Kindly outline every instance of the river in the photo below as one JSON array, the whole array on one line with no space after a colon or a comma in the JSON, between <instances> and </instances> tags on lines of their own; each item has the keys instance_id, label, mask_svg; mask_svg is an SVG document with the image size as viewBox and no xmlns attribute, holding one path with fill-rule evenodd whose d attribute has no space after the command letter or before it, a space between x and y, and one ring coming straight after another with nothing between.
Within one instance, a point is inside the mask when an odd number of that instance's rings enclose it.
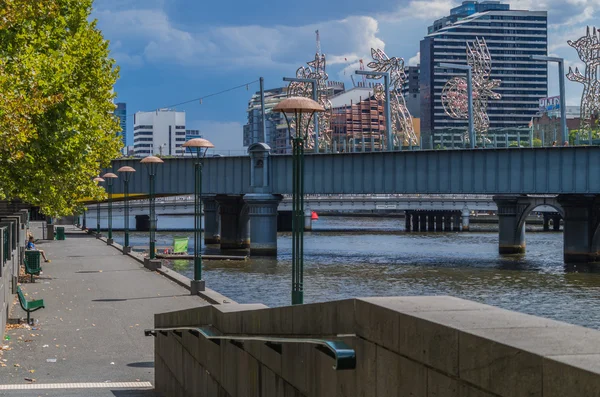
<instances>
[{"instance_id":1,"label":"river","mask_svg":"<svg viewBox=\"0 0 600 397\"><path fill-rule=\"evenodd\" d=\"M521 312L600 329L600 274L565 267L562 259L563 233L527 232L527 253L521 256L501 257L498 253L498 232L475 231L464 233L404 233L402 219L333 217L322 217L314 225L314 231L305 233L304 299L306 303L357 297L415 295L450 295ZM279 255L275 258L251 258L246 262L223 261L204 261L204 277L207 286L240 303L263 303L269 306L289 305L291 300L291 233L280 233L278 239ZM193 276L192 263L186 260L167 261L165 265L189 277ZM133 232L131 236L131 246L148 246L147 233ZM172 246L173 232L157 232L157 246ZM122 243L122 233L115 233L115 242ZM190 251L193 241L191 232L174 234L190 236ZM472 225L474 229L486 229L486 225ZM162 218L164 227L170 227L167 220Z\"/></svg>"}]
</instances>

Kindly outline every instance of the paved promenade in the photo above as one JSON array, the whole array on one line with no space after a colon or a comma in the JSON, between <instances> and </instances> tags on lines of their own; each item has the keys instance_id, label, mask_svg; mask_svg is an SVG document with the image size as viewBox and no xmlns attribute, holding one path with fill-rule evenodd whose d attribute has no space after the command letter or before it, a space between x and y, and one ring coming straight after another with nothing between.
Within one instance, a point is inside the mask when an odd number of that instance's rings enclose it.
<instances>
[{"instance_id":1,"label":"paved promenade","mask_svg":"<svg viewBox=\"0 0 600 397\"><path fill-rule=\"evenodd\" d=\"M67 240L40 242L39 248L44 249L52 262L43 264L43 273L34 284L24 282L21 286L28 299L44 299L46 307L32 314L33 318L40 321L30 329L9 330L10 340L1 342L10 349L2 351L0 373L0 396L155 396L151 386L144 382L154 383L154 367L153 338L143 336L143 329L153 327L153 314L206 305L205 301L198 297L190 296L188 291L163 276L147 270L140 264L99 240L67 226ZM16 303L12 308L10 318L25 317L26 313ZM135 382L123 388L112 387L111 382ZM64 383L85 383L75 388ZM11 390L20 384L25 390ZM41 237L40 231L33 231L37 238Z\"/></svg>"}]
</instances>

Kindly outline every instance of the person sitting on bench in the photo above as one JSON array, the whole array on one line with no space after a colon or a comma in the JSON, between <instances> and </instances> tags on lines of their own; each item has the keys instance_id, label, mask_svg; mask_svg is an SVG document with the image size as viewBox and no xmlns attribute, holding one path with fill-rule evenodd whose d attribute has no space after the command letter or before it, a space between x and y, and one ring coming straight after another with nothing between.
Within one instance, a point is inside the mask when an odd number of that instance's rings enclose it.
<instances>
[{"instance_id":1,"label":"person sitting on bench","mask_svg":"<svg viewBox=\"0 0 600 397\"><path fill-rule=\"evenodd\" d=\"M36 250L40 253L43 258L45 262L51 262L46 256L44 251L42 250L36 249L34 242L34 238L31 234L31 236L29 236L29 240L26 246L26 249L29 250Z\"/></svg>"}]
</instances>

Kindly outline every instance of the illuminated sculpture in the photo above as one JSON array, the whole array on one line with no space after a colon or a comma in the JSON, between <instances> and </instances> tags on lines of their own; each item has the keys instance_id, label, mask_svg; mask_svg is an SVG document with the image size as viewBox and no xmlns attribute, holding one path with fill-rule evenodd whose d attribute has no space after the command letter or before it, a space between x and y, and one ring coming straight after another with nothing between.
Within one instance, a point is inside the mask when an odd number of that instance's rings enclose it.
<instances>
[{"instance_id":1,"label":"illuminated sculpture","mask_svg":"<svg viewBox=\"0 0 600 397\"><path fill-rule=\"evenodd\" d=\"M568 44L577 50L580 59L585 65L585 75L581 74L577 67L574 72L570 66L569 71L566 76L569 80L583 84L584 88L582 93L580 115L580 129L583 131L592 131L592 117L600 112L600 83L598 80L598 71L600 63L600 32L593 28L592 35L588 26L586 35L574 42L569 39Z\"/></svg>"},{"instance_id":2,"label":"illuminated sculpture","mask_svg":"<svg viewBox=\"0 0 600 397\"><path fill-rule=\"evenodd\" d=\"M319 128L319 149L324 149L328 143L332 141L331 132L332 104L329 99L327 85L328 76L326 72L326 59L325 54L320 54L317 52L313 61L307 62L307 67L302 66L296 70L296 78L307 79L313 79L317 81L317 102L324 107L325 112L319 114L318 118ZM313 85L309 82L299 82L291 81L288 87L287 94L290 97L298 96L302 97L313 98ZM305 146L309 148L314 148L314 122L309 127L309 135ZM309 114L303 115L303 125L308 122Z\"/></svg>"},{"instance_id":3,"label":"illuminated sculpture","mask_svg":"<svg viewBox=\"0 0 600 397\"><path fill-rule=\"evenodd\" d=\"M500 85L500 80L494 80L490 79L491 69L491 57L486 43L484 39L477 38L472 42L467 42L466 55L467 53L467 64L471 66L472 78L473 116L473 126L476 134L487 140L486 134L489 128L489 118L487 114L488 99L500 99L501 95L492 91ZM468 103L467 82L464 77L452 77L445 85L442 92L442 104L447 115L456 119L468 119ZM468 132L464 135L468 138Z\"/></svg>"},{"instance_id":4,"label":"illuminated sculpture","mask_svg":"<svg viewBox=\"0 0 600 397\"><path fill-rule=\"evenodd\" d=\"M387 72L390 76L390 107L392 126L393 147L413 145L418 145L417 137L415 133L411 115L407 108L405 100L402 91L403 85L407 78L404 68L404 59L395 57L389 58L383 50L371 48L371 54L374 61L370 62L367 66L377 72ZM374 89L376 100L385 101L385 90L382 84L376 84ZM368 76L372 79L379 79L380 77Z\"/></svg>"}]
</instances>

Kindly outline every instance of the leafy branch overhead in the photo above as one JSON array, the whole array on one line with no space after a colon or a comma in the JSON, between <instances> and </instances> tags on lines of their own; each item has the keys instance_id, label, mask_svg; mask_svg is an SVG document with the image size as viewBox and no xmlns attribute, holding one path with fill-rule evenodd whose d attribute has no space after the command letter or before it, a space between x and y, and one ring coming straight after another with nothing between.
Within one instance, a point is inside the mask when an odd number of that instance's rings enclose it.
<instances>
[{"instance_id":1,"label":"leafy branch overhead","mask_svg":"<svg viewBox=\"0 0 600 397\"><path fill-rule=\"evenodd\" d=\"M118 77L118 69L109 55L108 44L90 17L92 0L0 0L0 138L2 142L0 149L0 199L19 199L41 207L43 212L53 216L70 214L79 207L79 200L88 197L98 198L104 192L91 181L101 168L108 166L111 159L118 156L121 143L115 134L120 128L114 116L113 87Z\"/></svg>"}]
</instances>

